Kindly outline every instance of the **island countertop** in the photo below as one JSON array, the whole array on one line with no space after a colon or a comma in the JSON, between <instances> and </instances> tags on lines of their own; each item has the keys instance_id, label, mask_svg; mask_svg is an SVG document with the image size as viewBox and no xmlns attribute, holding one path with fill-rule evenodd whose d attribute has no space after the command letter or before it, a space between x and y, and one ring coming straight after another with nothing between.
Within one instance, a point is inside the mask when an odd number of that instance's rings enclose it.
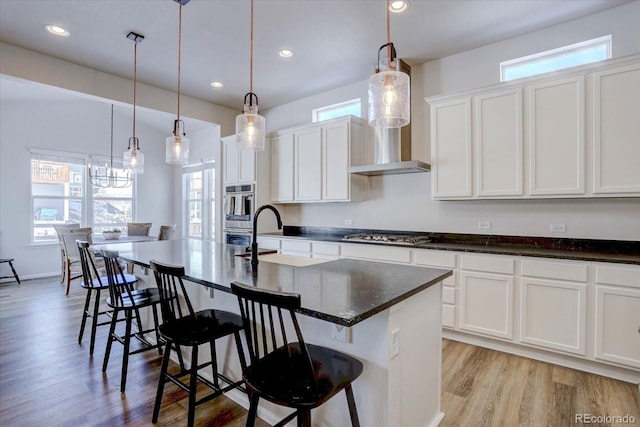
<instances>
[{"instance_id":1,"label":"island countertop","mask_svg":"<svg viewBox=\"0 0 640 427\"><path fill-rule=\"evenodd\" d=\"M388 308L441 281L453 273L449 270L348 259L342 259L301 267L263 261L258 264L257 271L253 271L249 259L241 256L245 251L245 247L192 239L107 244L99 247L109 250L117 250L123 260L148 268L150 260L185 266L185 278L190 281L230 293L230 282L237 281L261 288L300 293L302 307L300 313L345 326L352 326Z\"/></svg>"}]
</instances>

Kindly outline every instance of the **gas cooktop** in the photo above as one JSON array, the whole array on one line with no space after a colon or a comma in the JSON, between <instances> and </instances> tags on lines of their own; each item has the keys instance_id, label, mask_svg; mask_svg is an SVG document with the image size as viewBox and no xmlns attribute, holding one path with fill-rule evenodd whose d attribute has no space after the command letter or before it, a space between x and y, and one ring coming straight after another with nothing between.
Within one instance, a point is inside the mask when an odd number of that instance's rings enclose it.
<instances>
[{"instance_id":1,"label":"gas cooktop","mask_svg":"<svg viewBox=\"0 0 640 427\"><path fill-rule=\"evenodd\" d=\"M352 234L344 236L342 240L348 241L387 244L403 245L408 246L414 246L423 243L431 242L429 236L423 235L414 235L392 234L375 233L373 234Z\"/></svg>"}]
</instances>

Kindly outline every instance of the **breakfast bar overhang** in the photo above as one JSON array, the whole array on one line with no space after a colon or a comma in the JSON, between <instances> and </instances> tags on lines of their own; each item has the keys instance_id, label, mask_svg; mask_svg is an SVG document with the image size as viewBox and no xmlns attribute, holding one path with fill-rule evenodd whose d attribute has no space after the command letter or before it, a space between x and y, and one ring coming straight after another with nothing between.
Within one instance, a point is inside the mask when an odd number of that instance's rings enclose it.
<instances>
[{"instance_id":1,"label":"breakfast bar overhang","mask_svg":"<svg viewBox=\"0 0 640 427\"><path fill-rule=\"evenodd\" d=\"M333 348L357 357L364 363L364 372L353 385L361 425L374 427L401 426L436 426L444 415L440 409L441 373L441 281L453 273L448 270L347 259L321 262L304 266L287 265L282 258L273 263L262 259L256 269L252 269L245 247L192 239L111 244L100 247L118 251L123 260L147 268L151 259L185 267L185 279L194 284L189 289L191 301L199 308L215 308L238 312L238 301L230 292L230 282L237 281L258 287L301 294L300 325L308 342ZM313 412L314 425L340 427L350 424L346 401L342 396L338 396ZM232 341L219 340L217 349L223 373L232 378L241 378L241 371ZM269 423L273 423L290 411L261 401L259 416ZM247 407L248 401L243 393L233 390L228 397ZM349 328L346 343L332 338L334 332L345 327ZM142 276L149 286L153 284L151 276Z\"/></svg>"}]
</instances>

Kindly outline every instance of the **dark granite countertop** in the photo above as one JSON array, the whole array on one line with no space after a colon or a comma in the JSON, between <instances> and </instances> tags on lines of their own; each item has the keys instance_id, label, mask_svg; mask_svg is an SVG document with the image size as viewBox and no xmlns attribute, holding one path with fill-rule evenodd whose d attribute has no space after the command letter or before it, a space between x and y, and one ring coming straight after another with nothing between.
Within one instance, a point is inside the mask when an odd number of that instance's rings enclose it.
<instances>
[{"instance_id":1,"label":"dark granite countertop","mask_svg":"<svg viewBox=\"0 0 640 427\"><path fill-rule=\"evenodd\" d=\"M640 265L640 241L630 241L586 239L558 238L469 234L414 232L410 231L358 229L345 228L285 226L282 233L265 233L261 235L269 236L333 242L384 245L394 245L386 243L375 243L348 241L343 240L344 235L366 233L405 234L420 236L430 236L431 242L418 245L414 248L439 250L536 257L589 261L619 263Z\"/></svg>"},{"instance_id":2,"label":"dark granite countertop","mask_svg":"<svg viewBox=\"0 0 640 427\"><path fill-rule=\"evenodd\" d=\"M230 293L230 282L237 281L263 288L299 293L301 297L301 313L345 326L352 326L441 281L453 273L449 270L346 259L325 262L303 267L297 267L264 261L260 261L256 273L252 269L249 259L237 255L245 253L245 247L192 239L132 243L117 243L100 246L105 249L118 251L122 259L148 268L150 260L185 266L186 278L190 281Z\"/></svg>"}]
</instances>

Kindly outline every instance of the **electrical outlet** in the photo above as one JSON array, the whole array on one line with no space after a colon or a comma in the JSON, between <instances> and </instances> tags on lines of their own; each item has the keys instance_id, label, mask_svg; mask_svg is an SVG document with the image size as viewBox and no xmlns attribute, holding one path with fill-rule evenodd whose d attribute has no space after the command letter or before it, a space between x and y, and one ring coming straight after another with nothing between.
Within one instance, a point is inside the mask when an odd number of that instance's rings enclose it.
<instances>
[{"instance_id":1,"label":"electrical outlet","mask_svg":"<svg viewBox=\"0 0 640 427\"><path fill-rule=\"evenodd\" d=\"M345 225L352 225L352 220L350 219L345 219L344 222Z\"/></svg>"},{"instance_id":2,"label":"electrical outlet","mask_svg":"<svg viewBox=\"0 0 640 427\"><path fill-rule=\"evenodd\" d=\"M491 225L492 226L490 221L479 221L478 224L478 228L483 230L487 230L491 229Z\"/></svg>"},{"instance_id":3,"label":"electrical outlet","mask_svg":"<svg viewBox=\"0 0 640 427\"><path fill-rule=\"evenodd\" d=\"M394 358L399 355L399 328L395 329L391 332L391 358Z\"/></svg>"},{"instance_id":4,"label":"electrical outlet","mask_svg":"<svg viewBox=\"0 0 640 427\"><path fill-rule=\"evenodd\" d=\"M566 228L565 224L551 224L550 227L550 231L554 233L564 233L566 232Z\"/></svg>"},{"instance_id":5,"label":"electrical outlet","mask_svg":"<svg viewBox=\"0 0 640 427\"><path fill-rule=\"evenodd\" d=\"M331 327L331 333L332 339L342 342L347 343L351 343L351 328L342 325L332 324Z\"/></svg>"}]
</instances>

